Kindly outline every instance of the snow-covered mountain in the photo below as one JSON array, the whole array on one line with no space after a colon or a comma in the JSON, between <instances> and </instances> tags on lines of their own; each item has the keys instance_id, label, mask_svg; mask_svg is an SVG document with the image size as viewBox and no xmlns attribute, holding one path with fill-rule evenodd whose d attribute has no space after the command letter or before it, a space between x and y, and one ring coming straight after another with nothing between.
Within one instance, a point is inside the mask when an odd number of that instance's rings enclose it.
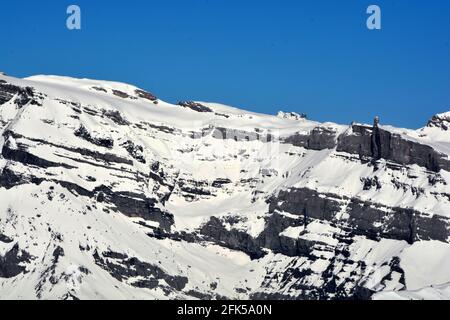
<instances>
[{"instance_id":1,"label":"snow-covered mountain","mask_svg":"<svg viewBox=\"0 0 450 320\"><path fill-rule=\"evenodd\" d=\"M281 112L278 117L253 113L218 104L199 102L184 102L174 105L162 101L150 93L127 84L50 76L37 76L21 80L0 74L0 299L339 299L350 298L361 299L450 298L450 138L448 114L436 115L425 128L416 131L379 125L319 123L307 120L304 115Z\"/></svg>"}]
</instances>

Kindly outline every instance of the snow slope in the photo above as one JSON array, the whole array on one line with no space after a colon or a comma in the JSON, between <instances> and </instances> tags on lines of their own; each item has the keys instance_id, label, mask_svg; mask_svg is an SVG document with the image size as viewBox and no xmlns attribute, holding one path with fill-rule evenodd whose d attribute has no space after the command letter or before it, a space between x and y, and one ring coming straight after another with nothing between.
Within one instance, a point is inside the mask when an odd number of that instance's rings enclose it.
<instances>
[{"instance_id":1,"label":"snow slope","mask_svg":"<svg viewBox=\"0 0 450 320\"><path fill-rule=\"evenodd\" d=\"M219 298L258 299L391 299L450 298L448 291L450 197L450 135L445 128L443 117L437 117L426 127L416 131L391 127L353 124L349 126L311 121L293 114L280 113L278 117L254 113L214 103L200 102L170 104L137 87L121 83L52 76L36 76L20 80L0 74L0 299L214 299Z\"/></svg>"}]
</instances>

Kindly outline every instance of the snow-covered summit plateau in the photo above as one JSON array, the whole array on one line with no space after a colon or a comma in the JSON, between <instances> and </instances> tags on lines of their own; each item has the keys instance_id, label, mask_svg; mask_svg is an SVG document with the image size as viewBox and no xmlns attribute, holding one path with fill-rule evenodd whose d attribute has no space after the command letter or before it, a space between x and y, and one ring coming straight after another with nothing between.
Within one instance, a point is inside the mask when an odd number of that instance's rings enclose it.
<instances>
[{"instance_id":1,"label":"snow-covered summit plateau","mask_svg":"<svg viewBox=\"0 0 450 320\"><path fill-rule=\"evenodd\" d=\"M20 80L0 73L0 299L415 299L450 299L450 114L435 115L424 129L410 130L380 125L317 123L300 114L280 112L278 116L261 115L214 103L185 101L174 105L160 100L150 92L122 83L40 75Z\"/></svg>"}]
</instances>

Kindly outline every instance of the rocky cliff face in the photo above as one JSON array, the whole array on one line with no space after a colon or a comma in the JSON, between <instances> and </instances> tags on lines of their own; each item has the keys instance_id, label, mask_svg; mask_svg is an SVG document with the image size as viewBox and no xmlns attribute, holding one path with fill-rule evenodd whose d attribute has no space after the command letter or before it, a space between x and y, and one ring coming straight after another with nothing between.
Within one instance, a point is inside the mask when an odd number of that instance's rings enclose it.
<instances>
[{"instance_id":1,"label":"rocky cliff face","mask_svg":"<svg viewBox=\"0 0 450 320\"><path fill-rule=\"evenodd\" d=\"M426 128L415 131L384 126L355 124L348 126L316 123L284 112L277 117L260 115L221 105L201 102L182 102L172 105L157 99L153 94L129 85L111 82L40 76L22 80L0 75L0 296L6 298L51 299L139 298L158 299L345 299L449 297L450 231L450 139L442 115L434 117Z\"/></svg>"},{"instance_id":2,"label":"rocky cliff face","mask_svg":"<svg viewBox=\"0 0 450 320\"><path fill-rule=\"evenodd\" d=\"M449 172L450 164L447 154L438 152L431 146L410 140L398 134L387 131L377 127L371 127L359 125L352 125L352 134L343 135L339 137L339 142L337 146L337 151L358 155L362 159L366 159L369 161L384 159L400 165L417 165L438 173L441 169Z\"/></svg>"}]
</instances>

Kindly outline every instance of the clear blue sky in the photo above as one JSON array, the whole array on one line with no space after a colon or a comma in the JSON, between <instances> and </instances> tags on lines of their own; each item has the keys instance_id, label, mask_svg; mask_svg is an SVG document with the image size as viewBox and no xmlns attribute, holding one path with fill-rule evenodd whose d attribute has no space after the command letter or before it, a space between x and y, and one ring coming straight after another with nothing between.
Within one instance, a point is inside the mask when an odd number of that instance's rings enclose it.
<instances>
[{"instance_id":1,"label":"clear blue sky","mask_svg":"<svg viewBox=\"0 0 450 320\"><path fill-rule=\"evenodd\" d=\"M53 74L130 82L151 91L159 97L171 102L188 99L220 102L260 112L274 114L279 110L305 112L310 118L321 121L333 121L346 124L352 121L371 122L375 115L380 115L382 122L404 127L419 128L434 114L450 110L450 0L372 0L368 1L356 0L148 0L107 1L99 0L17 1L3 1L0 10L0 69L12 75L21 77L36 74ZM82 31L66 30L66 7L75 3L82 8ZM366 27L366 8L371 4L378 4L382 10L382 31L369 31Z\"/></svg>"}]
</instances>

